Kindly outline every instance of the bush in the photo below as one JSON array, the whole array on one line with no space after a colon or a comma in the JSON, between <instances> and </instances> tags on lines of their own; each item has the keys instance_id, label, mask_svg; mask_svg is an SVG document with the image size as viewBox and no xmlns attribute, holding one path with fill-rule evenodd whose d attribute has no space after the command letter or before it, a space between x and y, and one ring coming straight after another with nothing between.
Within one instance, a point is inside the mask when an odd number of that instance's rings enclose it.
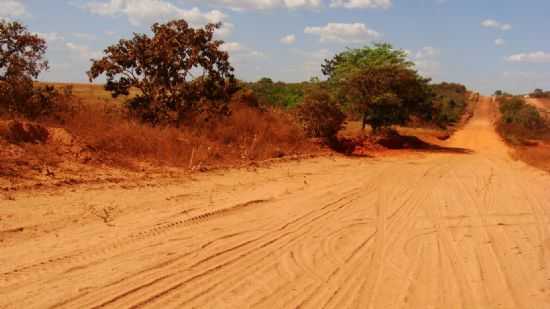
<instances>
[{"instance_id":1,"label":"bush","mask_svg":"<svg viewBox=\"0 0 550 309\"><path fill-rule=\"evenodd\" d=\"M545 91L541 89L536 89L528 96L535 98L550 98L550 91Z\"/></svg>"},{"instance_id":2,"label":"bush","mask_svg":"<svg viewBox=\"0 0 550 309\"><path fill-rule=\"evenodd\" d=\"M501 115L501 118L498 125L499 132L509 141L515 142L527 139L538 139L548 135L549 126L536 108L527 104L523 98L517 97L506 98L502 97L499 101L499 107Z\"/></svg>"},{"instance_id":3,"label":"bush","mask_svg":"<svg viewBox=\"0 0 550 309\"><path fill-rule=\"evenodd\" d=\"M452 83L443 83L431 85L432 92L434 93L433 108L433 121L439 126L444 128L449 125L453 125L459 122L466 110L467 104L467 90L464 85Z\"/></svg>"},{"instance_id":4,"label":"bush","mask_svg":"<svg viewBox=\"0 0 550 309\"><path fill-rule=\"evenodd\" d=\"M501 99L500 104L500 111L502 115L502 120L507 124L519 125L521 127L527 130L538 130L544 128L545 124L544 120L536 108L532 106L525 103L524 99L518 97L514 97L510 99Z\"/></svg>"},{"instance_id":5,"label":"bush","mask_svg":"<svg viewBox=\"0 0 550 309\"><path fill-rule=\"evenodd\" d=\"M304 101L297 109L297 117L302 124L308 136L322 138L329 141L334 140L337 133L341 130L346 118L344 114L331 98L328 92L323 89L318 88L313 90L309 90L305 97Z\"/></svg>"}]
</instances>

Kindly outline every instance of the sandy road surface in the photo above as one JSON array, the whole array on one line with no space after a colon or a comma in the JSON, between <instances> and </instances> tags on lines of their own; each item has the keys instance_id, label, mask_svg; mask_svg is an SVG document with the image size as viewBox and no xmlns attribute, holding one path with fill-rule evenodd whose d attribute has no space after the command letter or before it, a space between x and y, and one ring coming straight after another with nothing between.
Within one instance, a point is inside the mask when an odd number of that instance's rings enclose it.
<instances>
[{"instance_id":1,"label":"sandy road surface","mask_svg":"<svg viewBox=\"0 0 550 309\"><path fill-rule=\"evenodd\" d=\"M15 308L421 308L550 308L550 176L509 158L507 149L492 129L490 99L482 99L471 122L450 140L445 151L384 159L362 159L326 158L282 164L272 168L255 171L229 171L224 174L201 176L183 183L130 189L81 190L50 196L18 197L16 201L0 201L0 239L0 308Z\"/></svg>"}]
</instances>

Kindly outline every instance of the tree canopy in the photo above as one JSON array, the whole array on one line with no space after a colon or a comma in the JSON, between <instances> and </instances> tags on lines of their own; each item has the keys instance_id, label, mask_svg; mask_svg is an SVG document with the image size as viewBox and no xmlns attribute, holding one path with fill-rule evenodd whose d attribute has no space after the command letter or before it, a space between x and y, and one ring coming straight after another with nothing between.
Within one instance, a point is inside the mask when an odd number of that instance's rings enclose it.
<instances>
[{"instance_id":1,"label":"tree canopy","mask_svg":"<svg viewBox=\"0 0 550 309\"><path fill-rule=\"evenodd\" d=\"M345 104L350 112L361 116L363 121L363 128L367 123L376 131L380 128L389 126L393 124L401 124L407 121L412 114L425 118L431 117L431 101L432 95L428 84L430 80L422 77L414 70L414 63L409 60L405 51L392 48L390 44L381 43L356 49L349 49L337 55L332 59L326 60L322 68L324 74L328 76L330 82L337 90L337 95Z\"/></svg>"},{"instance_id":2,"label":"tree canopy","mask_svg":"<svg viewBox=\"0 0 550 309\"><path fill-rule=\"evenodd\" d=\"M19 114L31 118L48 115L52 112L56 99L59 95L52 86L39 87L35 87L33 81L44 71L48 69L48 63L44 58L47 48L46 41L37 35L29 32L25 26L17 22L0 21L0 112L11 114Z\"/></svg>"},{"instance_id":3,"label":"tree canopy","mask_svg":"<svg viewBox=\"0 0 550 309\"><path fill-rule=\"evenodd\" d=\"M0 21L0 81L4 81L15 78L36 79L40 73L48 68L48 63L44 58L45 53L47 48L45 40L30 32L21 24L17 22L12 22Z\"/></svg>"},{"instance_id":4,"label":"tree canopy","mask_svg":"<svg viewBox=\"0 0 550 309\"><path fill-rule=\"evenodd\" d=\"M203 28L193 29L185 20L177 20L162 24L155 23L151 29L153 33L152 38L145 34L134 34L133 38L128 40L124 39L106 49L104 58L94 60L88 75L91 81L103 74L107 76L106 90L110 91L114 97L121 95L129 95L132 88L139 89L139 94L131 99L128 105L130 109L137 112L143 120L155 124L166 122L178 124L192 116L203 112L214 113L226 113L228 99L236 89L236 82L233 74L234 70L229 61L228 53L220 49L224 41L214 40L214 33L222 24L208 24Z\"/></svg>"}]
</instances>

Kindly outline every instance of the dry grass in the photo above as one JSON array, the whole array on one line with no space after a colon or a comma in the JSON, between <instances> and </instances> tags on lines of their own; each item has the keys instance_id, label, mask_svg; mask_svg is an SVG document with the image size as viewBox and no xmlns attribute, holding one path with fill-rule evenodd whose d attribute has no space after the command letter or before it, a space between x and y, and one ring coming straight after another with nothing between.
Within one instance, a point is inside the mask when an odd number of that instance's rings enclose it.
<instances>
[{"instance_id":1,"label":"dry grass","mask_svg":"<svg viewBox=\"0 0 550 309\"><path fill-rule=\"evenodd\" d=\"M53 141L36 145L26 144L13 145L7 142L6 134L0 134L0 141L5 151L0 151L0 156L4 159L0 167L8 174L3 176L25 177L31 174L30 170L48 167L56 168L61 162L100 167L105 166L138 171L146 166L161 167L174 167L195 170L202 170L213 167L232 166L279 157L314 153L320 150L319 146L306 138L302 130L287 112L276 110L262 110L237 102L232 103L230 116L221 118L209 123L197 121L193 126L177 128L171 127L155 127L130 119L122 106L125 98L113 99L101 86L80 84L52 84L60 90L68 86L72 88L73 98L70 110L55 119L42 120L39 124L50 129L57 128L68 135L70 140L69 144L60 145ZM4 119L4 127L9 119Z\"/></svg>"},{"instance_id":2,"label":"dry grass","mask_svg":"<svg viewBox=\"0 0 550 309\"><path fill-rule=\"evenodd\" d=\"M528 146L515 146L515 156L519 159L533 166L546 171L550 173L550 141L545 141L547 142L542 142L536 145Z\"/></svg>"},{"instance_id":3,"label":"dry grass","mask_svg":"<svg viewBox=\"0 0 550 309\"><path fill-rule=\"evenodd\" d=\"M194 168L209 166L233 164L248 161L261 160L288 155L308 153L316 150L316 147L309 142L301 131L286 114L279 111L263 111L242 105L233 106L231 115L214 123L207 123L192 127L175 128L171 127L154 127L123 118L120 114L106 112L100 108L85 108L74 116L66 121L65 126L72 134L80 139L95 152L95 158L111 164L120 164L131 167L132 162L145 161L155 164Z\"/></svg>"}]
</instances>

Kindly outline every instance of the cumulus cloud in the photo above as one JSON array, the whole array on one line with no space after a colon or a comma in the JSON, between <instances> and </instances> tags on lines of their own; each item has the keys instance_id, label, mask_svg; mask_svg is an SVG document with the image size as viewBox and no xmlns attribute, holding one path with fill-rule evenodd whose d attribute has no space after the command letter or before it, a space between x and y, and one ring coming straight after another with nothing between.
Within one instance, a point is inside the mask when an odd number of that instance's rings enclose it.
<instances>
[{"instance_id":1,"label":"cumulus cloud","mask_svg":"<svg viewBox=\"0 0 550 309\"><path fill-rule=\"evenodd\" d=\"M536 52L522 53L512 55L506 58L508 62L527 63L550 63L550 53L548 53L541 51Z\"/></svg>"},{"instance_id":2,"label":"cumulus cloud","mask_svg":"<svg viewBox=\"0 0 550 309\"><path fill-rule=\"evenodd\" d=\"M379 8L386 9L392 6L392 0L331 0L330 7L341 7L350 9L355 8Z\"/></svg>"},{"instance_id":3,"label":"cumulus cloud","mask_svg":"<svg viewBox=\"0 0 550 309\"><path fill-rule=\"evenodd\" d=\"M2 18L8 19L22 17L28 15L28 13L25 6L22 1L18 0L0 0L0 19L4 19Z\"/></svg>"},{"instance_id":4,"label":"cumulus cloud","mask_svg":"<svg viewBox=\"0 0 550 309\"><path fill-rule=\"evenodd\" d=\"M506 43L504 39L500 38L499 38L494 41L494 42L496 46L502 46Z\"/></svg>"},{"instance_id":5,"label":"cumulus cloud","mask_svg":"<svg viewBox=\"0 0 550 309\"><path fill-rule=\"evenodd\" d=\"M375 39L382 35L378 32L368 28L364 23L329 23L325 26L321 27L306 27L303 33L320 36L320 42L329 42L352 43L360 43Z\"/></svg>"},{"instance_id":6,"label":"cumulus cloud","mask_svg":"<svg viewBox=\"0 0 550 309\"><path fill-rule=\"evenodd\" d=\"M295 43L296 41L296 36L292 34L285 36L282 38L280 40L281 43L286 45L290 45Z\"/></svg>"},{"instance_id":7,"label":"cumulus cloud","mask_svg":"<svg viewBox=\"0 0 550 309\"><path fill-rule=\"evenodd\" d=\"M482 27L488 28L499 29L497 30L507 31L513 28L512 27L510 24L500 22L493 19L485 19L481 24Z\"/></svg>"},{"instance_id":8,"label":"cumulus cloud","mask_svg":"<svg viewBox=\"0 0 550 309\"><path fill-rule=\"evenodd\" d=\"M227 16L222 12L217 10L203 11L196 7L191 9L184 9L170 2L163 0L109 0L107 1L92 1L87 3L84 7L93 14L104 16L117 16L122 15L126 16L132 25L141 25L159 21L164 21L172 19L180 18L184 19L194 26L203 25L207 23L211 23L224 22L224 26L219 30L220 34L228 34L234 26L229 23L225 23Z\"/></svg>"}]
</instances>

